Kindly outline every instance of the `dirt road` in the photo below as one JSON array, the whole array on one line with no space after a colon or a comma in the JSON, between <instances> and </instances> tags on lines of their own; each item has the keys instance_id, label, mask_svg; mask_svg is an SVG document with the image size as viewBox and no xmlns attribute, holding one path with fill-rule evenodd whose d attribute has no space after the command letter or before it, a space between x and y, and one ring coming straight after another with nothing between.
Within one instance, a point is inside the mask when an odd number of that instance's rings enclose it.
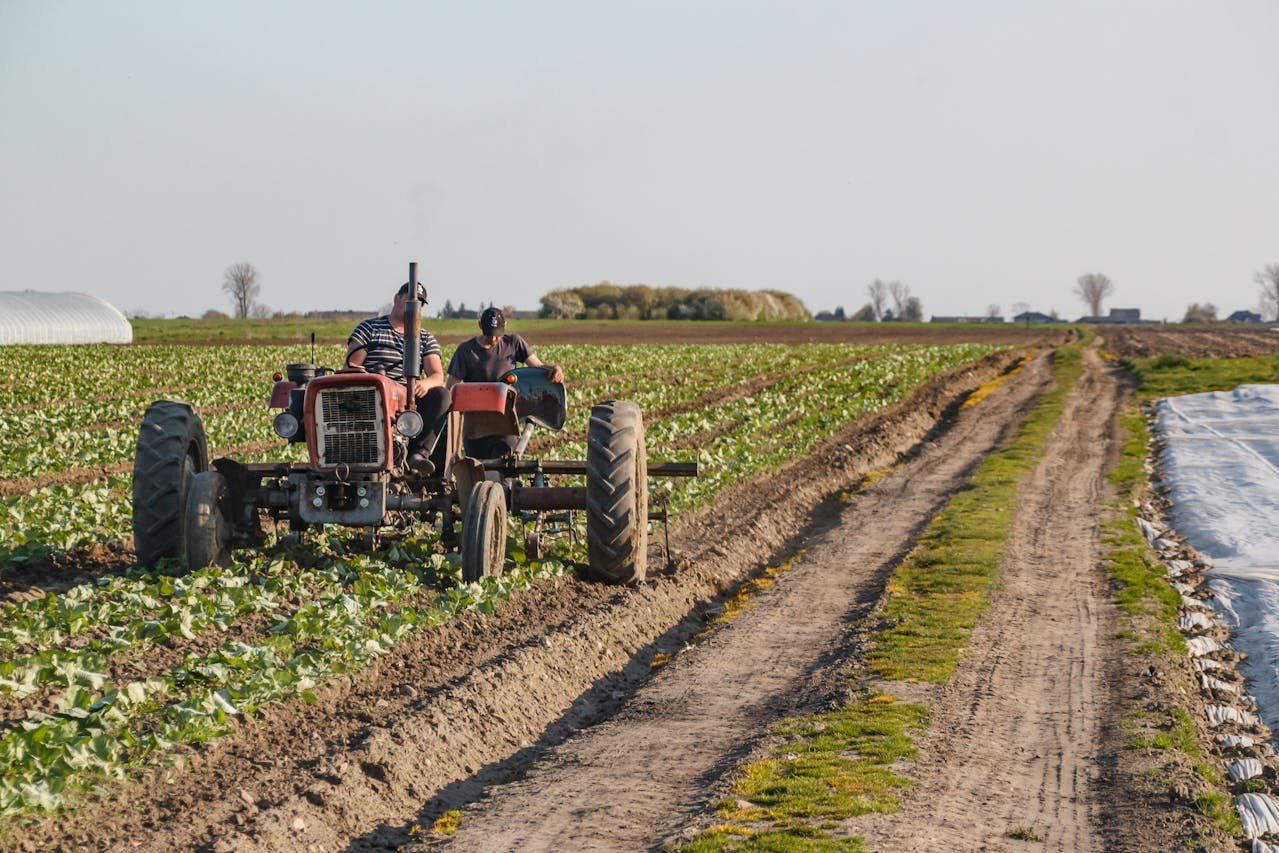
<instances>
[{"instance_id":1,"label":"dirt road","mask_svg":"<svg viewBox=\"0 0 1279 853\"><path fill-rule=\"evenodd\" d=\"M646 849L675 834L688 820L706 807L710 785L782 716L816 706L843 691L839 670L850 645L850 632L880 594L886 574L912 543L917 532L1014 424L1046 380L1046 363L1040 358L1023 368L1024 375L979 406L965 411L954 426L914 458L861 495L811 540L806 551L750 609L700 645L680 655L636 695L621 714L565 743L519 782L492 789L490 798L469 814L448 847L459 850Z\"/></svg>"},{"instance_id":2,"label":"dirt road","mask_svg":"<svg viewBox=\"0 0 1279 853\"><path fill-rule=\"evenodd\" d=\"M999 590L956 676L933 696L933 721L909 776L919 781L899 814L851 820L845 830L863 836L871 849L1023 850L1029 837L1051 850L1162 849L1174 842L1166 823L1149 819L1157 809L1140 802L1120 767L1123 653L1114 641L1115 615L1106 578L1099 567L1098 526L1105 495L1105 469L1114 445L1113 418L1122 391L1113 370L1088 349L1084 375L1073 391L1040 463L1022 489ZM840 694L855 625L881 592L885 576L922 526L1017 418L1043 380L1043 364L1033 364L1025 378L964 415L946 435L867 492L810 540L806 554L749 611L704 643L684 653L634 696L620 715L567 741L516 783L497 787L470 809L460 831L441 847L460 850L651 849L687 836L704 823L712 795L723 794L723 777L782 716L816 708Z\"/></svg>"},{"instance_id":3,"label":"dirt road","mask_svg":"<svg viewBox=\"0 0 1279 853\"><path fill-rule=\"evenodd\" d=\"M1113 681L1123 653L1113 641L1115 615L1106 578L1099 566L1098 509L1104 497L1105 465L1112 444L1111 423L1120 393L1116 379L1093 350L1085 350L1085 368L1048 443L1046 454L1022 488L1002 572L1002 586L972 638L967 659L939 696L913 777L920 782L900 813L866 823L865 838L874 849L1025 849L1025 841L1008 837L1019 828L1041 838L1050 850L1097 850L1105 845L1103 809L1123 792L1114 775L1103 774L1113 728L1122 712Z\"/></svg>"}]
</instances>

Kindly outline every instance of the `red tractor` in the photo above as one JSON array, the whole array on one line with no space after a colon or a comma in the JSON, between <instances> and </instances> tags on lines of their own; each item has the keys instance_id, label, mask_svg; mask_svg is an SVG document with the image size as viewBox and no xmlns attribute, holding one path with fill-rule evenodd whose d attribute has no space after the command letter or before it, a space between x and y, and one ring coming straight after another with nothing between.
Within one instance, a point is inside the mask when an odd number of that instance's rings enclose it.
<instances>
[{"instance_id":1,"label":"red tractor","mask_svg":"<svg viewBox=\"0 0 1279 853\"><path fill-rule=\"evenodd\" d=\"M648 463L646 456L642 413L634 402L604 401L591 408L586 461L546 461L523 457L535 425L561 431L566 421L565 392L540 368L517 368L495 383L455 384L447 427L435 449L433 475L422 475L407 466L408 442L425 427L414 406L413 386L419 375L420 305L411 299L406 306L405 384L355 367L334 371L307 363L289 364L285 376L277 374L269 405L277 410L273 429L284 441L307 444L308 462L245 463L227 458L209 459L201 417L189 403L161 399L148 408L139 434L133 481L133 530L138 563L153 567L162 557L184 558L189 569L227 562L234 548L259 546L265 539L263 520L287 521L294 532L329 524L363 528L371 548L382 526L405 528L426 522L439 524L443 546L460 549L464 581L501 573L505 556L508 513L524 522L526 549L535 558L541 553L544 522L561 525L572 511L585 511L590 573L609 583L638 583L647 574L649 518L666 518L649 507L648 476L697 476L697 463ZM463 436L520 435L514 452L496 459L472 459L461 452ZM548 477L584 474L586 486L551 486ZM410 264L410 282L416 283L416 264Z\"/></svg>"}]
</instances>

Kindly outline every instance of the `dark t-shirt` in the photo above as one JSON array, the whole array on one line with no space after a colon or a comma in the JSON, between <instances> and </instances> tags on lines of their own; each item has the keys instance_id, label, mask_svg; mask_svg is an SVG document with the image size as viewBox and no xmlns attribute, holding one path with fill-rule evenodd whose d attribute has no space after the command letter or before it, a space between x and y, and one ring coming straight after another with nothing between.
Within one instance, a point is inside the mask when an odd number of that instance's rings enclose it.
<instances>
[{"instance_id":1,"label":"dark t-shirt","mask_svg":"<svg viewBox=\"0 0 1279 853\"><path fill-rule=\"evenodd\" d=\"M517 334L506 334L499 337L495 344L488 348L483 347L474 336L458 345L447 370L448 375L467 382L495 382L518 364L526 362L532 351L523 338Z\"/></svg>"},{"instance_id":2,"label":"dark t-shirt","mask_svg":"<svg viewBox=\"0 0 1279 853\"><path fill-rule=\"evenodd\" d=\"M383 372L390 378L403 382L404 336L391 325L389 316L384 315L361 322L350 335L348 346L354 344L366 351L363 367L370 372ZM423 328L420 335L420 350L423 368L427 357L431 355L441 356L441 349L435 337Z\"/></svg>"}]
</instances>

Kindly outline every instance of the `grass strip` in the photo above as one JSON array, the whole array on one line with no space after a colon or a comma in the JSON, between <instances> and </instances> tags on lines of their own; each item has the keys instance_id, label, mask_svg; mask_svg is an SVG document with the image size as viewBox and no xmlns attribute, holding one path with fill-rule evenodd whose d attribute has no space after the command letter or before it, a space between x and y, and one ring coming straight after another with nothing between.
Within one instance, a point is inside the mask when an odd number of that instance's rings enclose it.
<instances>
[{"instance_id":1,"label":"grass strip","mask_svg":"<svg viewBox=\"0 0 1279 853\"><path fill-rule=\"evenodd\" d=\"M1230 390L1240 384L1279 383L1279 355L1226 358L1190 358L1174 355L1163 355L1159 357L1126 359L1124 363L1139 380L1141 396L1147 398Z\"/></svg>"},{"instance_id":2,"label":"grass strip","mask_svg":"<svg viewBox=\"0 0 1279 853\"><path fill-rule=\"evenodd\" d=\"M1108 477L1118 490L1109 520L1103 525L1104 560L1114 582L1116 603L1129 617L1129 627L1119 636L1130 641L1132 653L1150 658L1161 671L1178 672L1173 658L1184 660L1188 652L1185 637L1176 627L1181 595L1168 583L1166 570L1145 540L1137 523L1139 505L1148 485L1145 466L1150 436L1145 416L1134 401L1119 414L1123 440L1120 460ZM1237 837L1243 829L1221 769L1204 754L1198 729L1189 711L1186 697L1195 694L1195 686L1187 677L1185 691L1152 721L1151 712L1137 707L1125 714L1124 727L1143 731L1129 738L1128 748L1180 754L1184 760L1166 762L1170 784L1177 781L1178 765L1186 766L1198 777L1194 785L1200 792L1193 801L1196 808L1216 829ZM1127 361L1127 365L1141 381L1140 398L1228 389L1243 383L1276 381L1269 376L1279 368L1279 356L1232 359L1187 359L1175 355Z\"/></svg>"},{"instance_id":3,"label":"grass strip","mask_svg":"<svg viewBox=\"0 0 1279 853\"><path fill-rule=\"evenodd\" d=\"M1045 439L1061 415L1067 394L1082 370L1078 348L1059 348L1054 358L1055 387L1046 392L1016 433L980 465L965 489L956 494L928 526L916 548L889 580L878 629L868 647L867 668L885 680L943 682L950 677L998 578L998 570L1016 504L1017 487L1042 456Z\"/></svg>"},{"instance_id":4,"label":"grass strip","mask_svg":"<svg viewBox=\"0 0 1279 853\"><path fill-rule=\"evenodd\" d=\"M1056 385L1043 395L1016 433L980 465L966 488L954 496L931 522L913 553L894 571L886 587L885 600L869 641L866 666L852 676L864 684L862 694L835 712L783 721L775 732L783 739L767 758L739 767L730 796L716 808L719 821L681 849L688 852L793 850L844 851L865 849L862 839L844 834L840 821L872 812L892 812L901 807L898 792L913 782L893 770L896 764L916 756L915 735L927 726L928 707L902 701L871 686L876 679L940 682L950 677L995 584L1019 485L1042 457L1046 439L1061 415L1067 395L1082 370L1080 351L1077 346L1058 349L1052 362Z\"/></svg>"}]
</instances>

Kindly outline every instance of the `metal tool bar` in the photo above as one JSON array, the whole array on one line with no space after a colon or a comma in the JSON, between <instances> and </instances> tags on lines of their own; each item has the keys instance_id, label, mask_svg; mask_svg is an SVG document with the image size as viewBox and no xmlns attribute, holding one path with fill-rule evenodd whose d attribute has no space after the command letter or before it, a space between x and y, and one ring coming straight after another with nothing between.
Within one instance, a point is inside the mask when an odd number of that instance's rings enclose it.
<instances>
[{"instance_id":1,"label":"metal tool bar","mask_svg":"<svg viewBox=\"0 0 1279 853\"><path fill-rule=\"evenodd\" d=\"M550 475L584 475L588 472L585 461L559 460L521 460L514 462L499 459L484 462L485 469L515 475L543 473ZM698 462L649 462L647 468L648 476L683 477L699 477Z\"/></svg>"}]
</instances>

